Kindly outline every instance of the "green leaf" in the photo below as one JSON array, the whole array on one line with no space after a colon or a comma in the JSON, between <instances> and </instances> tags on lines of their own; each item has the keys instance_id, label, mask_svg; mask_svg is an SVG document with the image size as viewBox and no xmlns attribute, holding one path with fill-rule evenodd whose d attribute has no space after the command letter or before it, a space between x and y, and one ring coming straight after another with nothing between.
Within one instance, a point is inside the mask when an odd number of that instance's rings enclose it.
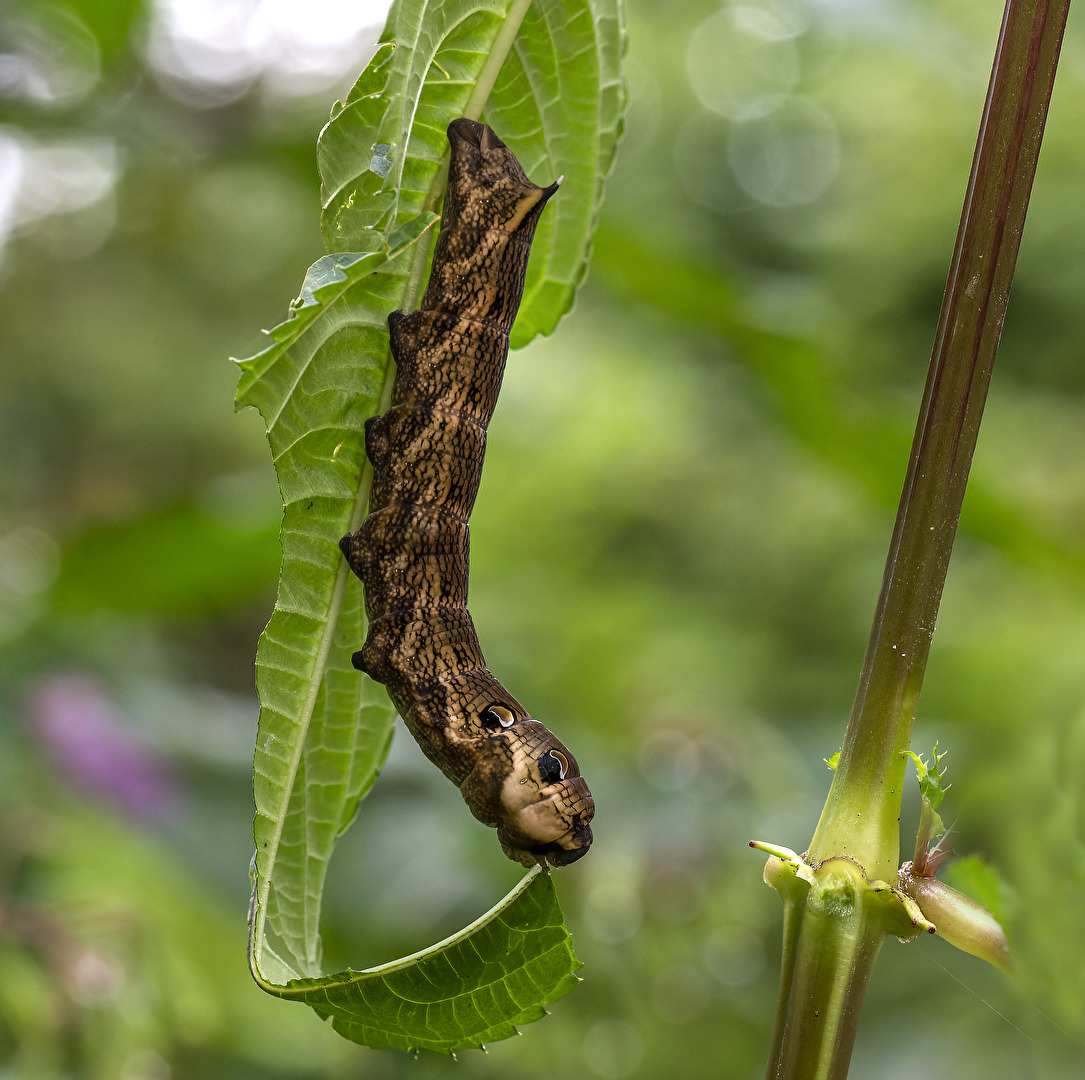
<instances>
[{"instance_id":1,"label":"green leaf","mask_svg":"<svg viewBox=\"0 0 1085 1080\"><path fill-rule=\"evenodd\" d=\"M344 1037L368 1046L412 1050L421 1048L450 1052L515 1035L518 1026L545 1016L545 1005L568 993L579 979L572 973L579 968L550 877L535 867L497 906L457 934L420 953L365 971L349 970L329 978L292 980L286 987L264 987L275 994L308 1003Z\"/></svg>"},{"instance_id":2,"label":"green leaf","mask_svg":"<svg viewBox=\"0 0 1085 1080\"><path fill-rule=\"evenodd\" d=\"M348 1038L374 1045L449 1050L507 1036L572 987L577 962L548 878L532 873L492 912L448 941L379 969L321 975L320 902L330 854L384 762L395 718L383 689L352 669L350 657L366 638L361 591L336 544L363 519L372 474L364 459L363 422L386 406L390 383L386 315L414 302L428 255L430 226L443 194L448 122L462 114L479 115L492 85L489 118L537 182L566 173L566 183L535 240L517 343L554 328L584 274L602 188L619 137L624 96L619 69L624 43L619 0L540 0L525 19L526 0L404 0L392 7L382 46L321 134L317 150L324 192L323 232L330 253L312 266L287 321L271 331L273 345L242 363L237 406L255 405L265 419L283 501L282 562L276 606L257 653L257 681L261 713L254 764L256 814L250 961L256 981L271 993L308 1002Z\"/></svg>"},{"instance_id":3,"label":"green leaf","mask_svg":"<svg viewBox=\"0 0 1085 1080\"><path fill-rule=\"evenodd\" d=\"M538 333L550 333L572 305L575 290L585 275L603 191L621 133L626 94L620 68L625 42L621 0L538 0L529 8L482 114L517 156L530 178L542 185L564 175L561 191L551 202L536 232L523 301L513 334L513 348L522 347ZM450 121L464 114L509 9L519 7L508 0L406 0L392 8L382 40L396 43L383 45L321 133L317 152L323 187L322 229L328 251L372 251L381 232L417 214L425 207L436 209L448 147L445 131Z\"/></svg>"},{"instance_id":4,"label":"green leaf","mask_svg":"<svg viewBox=\"0 0 1085 1080\"><path fill-rule=\"evenodd\" d=\"M605 184L622 133L626 94L620 68L626 45L621 0L585 0L579 3L535 2L527 13L511 56L502 68L484 115L517 155L526 172L538 182L565 176L560 190L540 222L535 243L542 253L533 252L521 308L512 336L512 348L524 347L536 334L549 334L572 306L576 289L586 274Z\"/></svg>"},{"instance_id":5,"label":"green leaf","mask_svg":"<svg viewBox=\"0 0 1085 1080\"><path fill-rule=\"evenodd\" d=\"M921 796L921 814L913 862L913 867L916 873L932 877L939 866L950 854L948 849L943 849L941 840L935 843L936 838L945 837L948 831L936 810L941 803L950 785L943 785L944 770L940 769L940 763L946 752L939 754L937 742L932 751L931 764L911 750L905 750L904 754L912 759L916 766Z\"/></svg>"},{"instance_id":6,"label":"green leaf","mask_svg":"<svg viewBox=\"0 0 1085 1080\"><path fill-rule=\"evenodd\" d=\"M940 768L940 762L945 757L947 752L938 753L937 742L932 751L932 757L930 763L914 752L909 750L905 752L912 759L916 766L921 795L930 805L931 810L935 810L941 803L947 790L952 785L943 785L945 770Z\"/></svg>"}]
</instances>

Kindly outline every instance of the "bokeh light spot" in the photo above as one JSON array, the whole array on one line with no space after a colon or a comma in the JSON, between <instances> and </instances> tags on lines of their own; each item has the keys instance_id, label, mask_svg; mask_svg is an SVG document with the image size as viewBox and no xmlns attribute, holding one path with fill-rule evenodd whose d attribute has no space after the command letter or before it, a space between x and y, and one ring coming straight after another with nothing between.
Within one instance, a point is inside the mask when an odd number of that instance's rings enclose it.
<instances>
[{"instance_id":1,"label":"bokeh light spot","mask_svg":"<svg viewBox=\"0 0 1085 1080\"><path fill-rule=\"evenodd\" d=\"M391 0L309 0L303 5L281 0L158 0L147 43L148 56L169 91L180 99L203 107L222 104L243 96L258 80L280 95L294 96L321 92L364 65L375 44Z\"/></svg>"},{"instance_id":2,"label":"bokeh light spot","mask_svg":"<svg viewBox=\"0 0 1085 1080\"><path fill-rule=\"evenodd\" d=\"M771 109L734 122L728 142L728 159L735 178L744 191L760 202L777 206L793 206L812 202L822 195L837 174L840 162L840 144L835 124L825 111L806 98L789 97L774 104Z\"/></svg>"},{"instance_id":3,"label":"bokeh light spot","mask_svg":"<svg viewBox=\"0 0 1085 1080\"><path fill-rule=\"evenodd\" d=\"M790 7L780 4L727 6L706 19L691 34L686 57L687 76L694 92L704 106L724 116L733 118L747 113L750 103L767 96L783 94L792 90L800 77L800 60L795 40L805 29L805 22Z\"/></svg>"},{"instance_id":4,"label":"bokeh light spot","mask_svg":"<svg viewBox=\"0 0 1085 1080\"><path fill-rule=\"evenodd\" d=\"M637 1029L624 1020L603 1020L594 1024L588 1031L583 1044L583 1054L585 1062L592 1073L607 1080L619 1080L632 1074L640 1063L643 1052L642 1040Z\"/></svg>"}]
</instances>

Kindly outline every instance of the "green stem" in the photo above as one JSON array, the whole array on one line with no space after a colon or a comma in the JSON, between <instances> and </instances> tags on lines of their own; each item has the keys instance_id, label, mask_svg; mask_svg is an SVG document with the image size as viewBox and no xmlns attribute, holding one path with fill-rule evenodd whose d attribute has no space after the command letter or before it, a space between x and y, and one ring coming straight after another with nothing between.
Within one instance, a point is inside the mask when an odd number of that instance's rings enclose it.
<instances>
[{"instance_id":1,"label":"green stem","mask_svg":"<svg viewBox=\"0 0 1085 1080\"><path fill-rule=\"evenodd\" d=\"M892 879L899 857L899 817L907 748L1009 294L1070 0L1008 0L939 321L922 406L867 652L831 790L810 847L811 861L843 853L855 858L872 878Z\"/></svg>"},{"instance_id":2,"label":"green stem","mask_svg":"<svg viewBox=\"0 0 1085 1080\"><path fill-rule=\"evenodd\" d=\"M775 882L785 899L784 956L779 999L767 1080L843 1080L847 1074L865 991L886 934L877 914L866 901L865 882L846 861L841 861L811 889L799 879L786 884Z\"/></svg>"}]
</instances>

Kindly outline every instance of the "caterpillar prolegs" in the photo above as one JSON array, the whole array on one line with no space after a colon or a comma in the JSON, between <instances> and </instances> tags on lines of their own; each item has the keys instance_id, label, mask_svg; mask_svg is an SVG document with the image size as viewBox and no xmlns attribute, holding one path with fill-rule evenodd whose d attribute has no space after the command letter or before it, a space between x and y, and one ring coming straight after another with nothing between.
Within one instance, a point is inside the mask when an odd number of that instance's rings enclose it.
<instances>
[{"instance_id":1,"label":"caterpillar prolegs","mask_svg":"<svg viewBox=\"0 0 1085 1080\"><path fill-rule=\"evenodd\" d=\"M533 718L488 670L468 611L469 521L481 477L487 426L495 408L508 351L509 334L521 300L531 241L544 206L559 184L542 189L529 181L518 161L488 126L461 117L448 127L451 156L442 222L427 288L418 311L390 315L391 346L397 369L390 410L365 424L366 449L374 475L368 515L357 532L339 542L350 566L363 582L369 627L364 647L352 657L355 666L386 686L391 699L424 752L460 790L475 818L496 829L505 854L522 864L567 865L583 856L591 843L594 802L573 755L543 724Z\"/></svg>"}]
</instances>

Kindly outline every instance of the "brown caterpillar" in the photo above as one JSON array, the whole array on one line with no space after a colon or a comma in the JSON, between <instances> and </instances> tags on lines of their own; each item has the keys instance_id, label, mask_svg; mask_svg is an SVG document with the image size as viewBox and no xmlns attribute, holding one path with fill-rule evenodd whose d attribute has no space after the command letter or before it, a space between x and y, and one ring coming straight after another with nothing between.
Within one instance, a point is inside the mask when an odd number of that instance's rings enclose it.
<instances>
[{"instance_id":1,"label":"brown caterpillar","mask_svg":"<svg viewBox=\"0 0 1085 1080\"><path fill-rule=\"evenodd\" d=\"M567 865L583 856L591 843L594 802L573 755L544 725L532 718L487 669L467 607L469 560L469 519L481 477L487 426L495 408L508 351L509 334L521 300L530 246L541 212L561 181L543 189L530 182L515 157L488 126L461 117L448 126L451 157L443 217L428 284L418 311L389 315L392 353L398 366L390 411L365 423L365 447L374 472L369 514L357 532L339 541L350 567L363 582L369 627L364 647L353 658L354 666L385 685L395 706L425 753L460 790L475 818L496 829L505 854L522 864Z\"/></svg>"}]
</instances>

